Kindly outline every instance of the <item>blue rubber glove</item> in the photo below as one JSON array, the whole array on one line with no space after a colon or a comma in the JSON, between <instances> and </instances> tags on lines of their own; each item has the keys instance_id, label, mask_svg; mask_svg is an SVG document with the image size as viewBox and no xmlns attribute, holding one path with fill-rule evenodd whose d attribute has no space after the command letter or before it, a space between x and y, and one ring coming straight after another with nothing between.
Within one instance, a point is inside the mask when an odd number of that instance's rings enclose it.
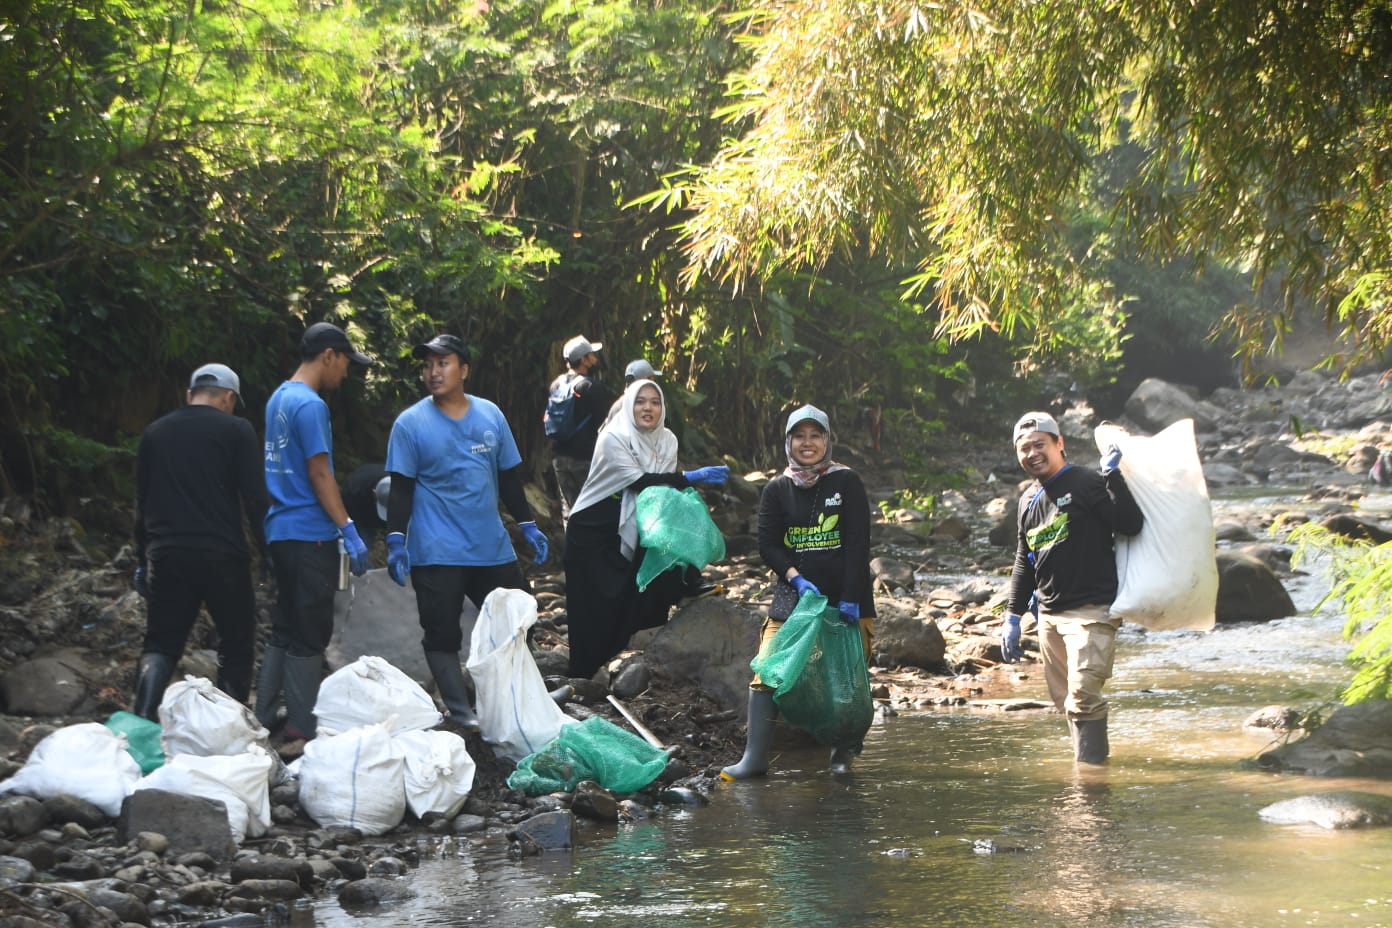
<instances>
[{"instance_id":1,"label":"blue rubber glove","mask_svg":"<svg viewBox=\"0 0 1392 928\"><path fill-rule=\"evenodd\" d=\"M860 608L859 603L850 601L841 601L837 604L841 619L848 624L857 624L860 618Z\"/></svg>"},{"instance_id":2,"label":"blue rubber glove","mask_svg":"<svg viewBox=\"0 0 1392 928\"><path fill-rule=\"evenodd\" d=\"M135 570L133 580L133 587L140 596L148 600L150 596L150 589L147 565L141 564Z\"/></svg>"},{"instance_id":3,"label":"blue rubber glove","mask_svg":"<svg viewBox=\"0 0 1392 928\"><path fill-rule=\"evenodd\" d=\"M1100 470L1103 475L1107 475L1115 471L1119 465L1122 455L1120 448L1116 444L1111 444L1102 457Z\"/></svg>"},{"instance_id":4,"label":"blue rubber glove","mask_svg":"<svg viewBox=\"0 0 1392 928\"><path fill-rule=\"evenodd\" d=\"M369 568L368 550L361 538L351 519L340 528L345 550L349 557L350 565L350 572L355 576L363 576Z\"/></svg>"},{"instance_id":5,"label":"blue rubber glove","mask_svg":"<svg viewBox=\"0 0 1392 928\"><path fill-rule=\"evenodd\" d=\"M529 521L518 524L532 548L535 556L535 563L539 565L546 561L549 553L549 545L546 537L534 521Z\"/></svg>"},{"instance_id":6,"label":"blue rubber glove","mask_svg":"<svg viewBox=\"0 0 1392 928\"><path fill-rule=\"evenodd\" d=\"M406 540L403 533L395 532L387 535L385 541L388 553L388 569L390 577L399 585L404 587L406 583L406 577L411 571L409 556L406 549Z\"/></svg>"},{"instance_id":7,"label":"blue rubber glove","mask_svg":"<svg viewBox=\"0 0 1392 928\"><path fill-rule=\"evenodd\" d=\"M724 465L716 465L702 467L683 472L685 477L691 484L711 484L720 485L726 482L729 472L729 467Z\"/></svg>"},{"instance_id":8,"label":"blue rubber glove","mask_svg":"<svg viewBox=\"0 0 1392 928\"><path fill-rule=\"evenodd\" d=\"M1023 658L1023 650L1021 646L1021 620L1018 614L1007 614L1006 619L1001 629L1000 641L1003 661L1007 663L1013 663Z\"/></svg>"},{"instance_id":9,"label":"blue rubber glove","mask_svg":"<svg viewBox=\"0 0 1392 928\"><path fill-rule=\"evenodd\" d=\"M800 597L810 595L821 595L820 590L812 583L800 574L796 574L789 582L797 591Z\"/></svg>"}]
</instances>

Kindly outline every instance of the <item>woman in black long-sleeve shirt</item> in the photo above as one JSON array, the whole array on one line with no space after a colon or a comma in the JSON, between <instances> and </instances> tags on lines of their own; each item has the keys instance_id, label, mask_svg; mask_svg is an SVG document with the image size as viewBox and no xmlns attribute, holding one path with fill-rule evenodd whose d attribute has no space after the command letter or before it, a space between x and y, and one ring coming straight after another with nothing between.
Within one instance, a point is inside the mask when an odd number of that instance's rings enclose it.
<instances>
[{"instance_id":1,"label":"woman in black long-sleeve shirt","mask_svg":"<svg viewBox=\"0 0 1392 928\"><path fill-rule=\"evenodd\" d=\"M605 424L598 437L589 475L573 507L566 530L565 568L571 677L589 678L624 647L634 631L663 625L673 604L699 588L699 572L672 568L659 575L640 592L635 581L645 550L638 542L635 499L644 488L661 485L683 489L694 483L722 483L729 469L723 466L707 467L683 473L677 469L678 440L664 425L665 406L661 389L650 380L639 380L629 385L621 399L622 407Z\"/></svg>"},{"instance_id":2,"label":"woman in black long-sleeve shirt","mask_svg":"<svg viewBox=\"0 0 1392 928\"><path fill-rule=\"evenodd\" d=\"M861 480L851 469L832 461L830 423L824 411L806 405L790 414L784 433L788 467L765 487L760 500L758 535L760 556L777 577L773 601L761 635L761 647L775 635L803 595L818 594L837 604L842 620L859 625L868 663L875 611L869 567L870 506ZM739 779L767 772L769 743L777 713L771 690L756 678L750 685L747 745L741 762L721 770L725 779ZM852 755L848 749L835 749L831 758L832 773L848 772Z\"/></svg>"}]
</instances>

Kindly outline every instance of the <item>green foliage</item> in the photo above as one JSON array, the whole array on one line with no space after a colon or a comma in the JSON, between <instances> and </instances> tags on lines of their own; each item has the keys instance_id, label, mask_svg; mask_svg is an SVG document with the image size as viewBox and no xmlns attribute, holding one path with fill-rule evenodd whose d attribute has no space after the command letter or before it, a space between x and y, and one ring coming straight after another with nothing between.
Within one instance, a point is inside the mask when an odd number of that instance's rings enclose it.
<instances>
[{"instance_id":1,"label":"green foliage","mask_svg":"<svg viewBox=\"0 0 1392 928\"><path fill-rule=\"evenodd\" d=\"M1392 542L1377 545L1348 541L1315 524L1296 526L1289 537L1297 546L1292 564L1307 563L1316 556L1327 557L1333 587L1324 601L1340 603L1347 617L1344 634L1353 644L1347 661L1356 670L1352 680L1342 693L1343 700L1349 704L1392 698L1392 614L1388 614L1387 603L1392 600Z\"/></svg>"}]
</instances>

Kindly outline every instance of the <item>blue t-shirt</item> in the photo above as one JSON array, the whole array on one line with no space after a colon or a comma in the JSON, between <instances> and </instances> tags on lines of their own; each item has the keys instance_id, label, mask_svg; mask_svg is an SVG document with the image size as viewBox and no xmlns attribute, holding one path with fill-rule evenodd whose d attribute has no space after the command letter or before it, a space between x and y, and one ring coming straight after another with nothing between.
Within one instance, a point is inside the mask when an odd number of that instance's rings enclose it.
<instances>
[{"instance_id":1,"label":"blue t-shirt","mask_svg":"<svg viewBox=\"0 0 1392 928\"><path fill-rule=\"evenodd\" d=\"M270 504L264 524L267 541L323 541L337 539L339 530L320 505L309 479L308 460L318 454L327 454L330 472L333 468L331 428L327 405L313 388L303 382L285 381L277 388L267 404L264 454L265 478Z\"/></svg>"},{"instance_id":2,"label":"blue t-shirt","mask_svg":"<svg viewBox=\"0 0 1392 928\"><path fill-rule=\"evenodd\" d=\"M394 424L389 441L386 470L416 480L406 546L412 565L493 566L514 562L517 558L498 511L498 473L518 466L522 460L509 426L500 409L493 402L470 395L469 410L459 421L440 412L429 396L402 412Z\"/></svg>"}]
</instances>

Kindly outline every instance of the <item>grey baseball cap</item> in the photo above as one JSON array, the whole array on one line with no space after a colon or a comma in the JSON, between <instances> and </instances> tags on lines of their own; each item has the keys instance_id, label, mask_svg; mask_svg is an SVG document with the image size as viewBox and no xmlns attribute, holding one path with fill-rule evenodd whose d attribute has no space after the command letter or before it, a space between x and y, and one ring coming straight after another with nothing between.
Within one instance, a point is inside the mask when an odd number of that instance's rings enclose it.
<instances>
[{"instance_id":1,"label":"grey baseball cap","mask_svg":"<svg viewBox=\"0 0 1392 928\"><path fill-rule=\"evenodd\" d=\"M1018 442L1020 438L1038 431L1061 437L1061 432L1057 421L1048 413L1035 411L1027 413L1018 420L1013 431L1012 444Z\"/></svg>"},{"instance_id":2,"label":"grey baseball cap","mask_svg":"<svg viewBox=\"0 0 1392 928\"><path fill-rule=\"evenodd\" d=\"M795 426L804 421L814 421L826 432L830 433L829 419L826 413L813 405L806 405L793 411L789 416L786 423L785 434L791 433Z\"/></svg>"},{"instance_id":3,"label":"grey baseball cap","mask_svg":"<svg viewBox=\"0 0 1392 928\"><path fill-rule=\"evenodd\" d=\"M202 366L194 371L190 379L189 390L207 387L211 387L229 390L236 395L238 402L242 402L239 376L229 367L219 363L210 363Z\"/></svg>"},{"instance_id":4,"label":"grey baseball cap","mask_svg":"<svg viewBox=\"0 0 1392 928\"><path fill-rule=\"evenodd\" d=\"M648 361L641 359L629 362L625 370L625 382L631 382L637 380L651 380L662 375L662 371L655 371Z\"/></svg>"}]
</instances>

